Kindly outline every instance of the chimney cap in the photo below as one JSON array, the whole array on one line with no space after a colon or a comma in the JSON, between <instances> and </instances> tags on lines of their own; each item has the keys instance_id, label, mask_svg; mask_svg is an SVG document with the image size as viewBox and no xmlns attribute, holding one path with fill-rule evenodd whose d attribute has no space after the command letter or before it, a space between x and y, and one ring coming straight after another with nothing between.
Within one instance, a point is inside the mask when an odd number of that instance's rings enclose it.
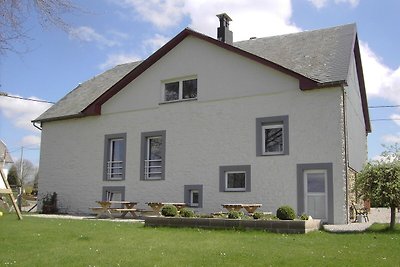
<instances>
[{"instance_id":1,"label":"chimney cap","mask_svg":"<svg viewBox=\"0 0 400 267\"><path fill-rule=\"evenodd\" d=\"M220 20L223 19L227 20L228 21L232 21L232 20L229 16L229 15L225 13L221 13L221 14L216 15Z\"/></svg>"}]
</instances>

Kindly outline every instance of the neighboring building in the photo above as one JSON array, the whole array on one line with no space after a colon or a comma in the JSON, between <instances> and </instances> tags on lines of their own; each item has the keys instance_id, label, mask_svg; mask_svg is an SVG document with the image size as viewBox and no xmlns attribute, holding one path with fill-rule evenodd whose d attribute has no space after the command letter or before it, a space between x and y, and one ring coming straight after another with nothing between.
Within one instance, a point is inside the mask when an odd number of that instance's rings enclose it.
<instances>
[{"instance_id":1,"label":"neighboring building","mask_svg":"<svg viewBox=\"0 0 400 267\"><path fill-rule=\"evenodd\" d=\"M280 205L290 205L300 214L304 212L328 222L337 224L348 222L350 180L362 167L367 158L367 134L371 131L357 34L355 24L272 37L258 38L232 43L232 33L229 29L229 16L221 14L217 40L189 29L184 30L144 61L119 65L78 86L33 122L42 127L39 193L43 195L49 192L58 192L60 210L71 213L88 213L96 200L108 198L138 201L140 207L145 208L145 202L185 202L199 212L220 212L222 203L262 203L262 210L275 212Z\"/></svg>"},{"instance_id":2,"label":"neighboring building","mask_svg":"<svg viewBox=\"0 0 400 267\"><path fill-rule=\"evenodd\" d=\"M1 140L0 141L0 167L3 171L3 172L6 176L7 177L9 170L14 162L13 161L5 143Z\"/></svg>"}]
</instances>

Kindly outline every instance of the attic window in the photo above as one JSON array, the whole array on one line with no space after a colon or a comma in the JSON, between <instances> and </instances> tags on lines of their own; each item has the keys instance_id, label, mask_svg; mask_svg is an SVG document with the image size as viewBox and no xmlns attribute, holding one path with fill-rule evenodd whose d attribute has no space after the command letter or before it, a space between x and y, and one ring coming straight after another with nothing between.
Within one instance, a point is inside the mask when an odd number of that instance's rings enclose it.
<instances>
[{"instance_id":1,"label":"attic window","mask_svg":"<svg viewBox=\"0 0 400 267\"><path fill-rule=\"evenodd\" d=\"M180 101L184 100L197 99L197 78L193 78L189 79L183 79L165 82L163 84L163 101L168 102Z\"/></svg>"}]
</instances>

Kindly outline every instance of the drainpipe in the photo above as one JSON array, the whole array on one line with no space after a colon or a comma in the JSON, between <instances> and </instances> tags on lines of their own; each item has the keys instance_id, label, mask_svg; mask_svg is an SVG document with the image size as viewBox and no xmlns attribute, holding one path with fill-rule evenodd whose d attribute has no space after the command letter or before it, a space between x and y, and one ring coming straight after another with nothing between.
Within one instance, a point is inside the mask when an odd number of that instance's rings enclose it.
<instances>
[{"instance_id":1,"label":"drainpipe","mask_svg":"<svg viewBox=\"0 0 400 267\"><path fill-rule=\"evenodd\" d=\"M345 177L346 195L345 199L346 211L346 222L348 225L349 221L349 196L348 167L348 147L347 142L348 144L347 126L346 107L346 92L344 86L342 86L342 93L343 99L342 97L343 111L343 124L344 144L344 151L345 171Z\"/></svg>"}]
</instances>

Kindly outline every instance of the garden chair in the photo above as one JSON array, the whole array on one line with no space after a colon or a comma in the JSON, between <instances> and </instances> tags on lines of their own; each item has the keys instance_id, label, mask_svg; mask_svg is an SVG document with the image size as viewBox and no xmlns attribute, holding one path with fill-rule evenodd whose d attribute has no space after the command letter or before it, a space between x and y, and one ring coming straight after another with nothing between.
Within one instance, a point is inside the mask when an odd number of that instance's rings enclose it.
<instances>
[{"instance_id":1,"label":"garden chair","mask_svg":"<svg viewBox=\"0 0 400 267\"><path fill-rule=\"evenodd\" d=\"M364 208L357 208L355 204L353 203L352 202L352 207L355 213L355 220L357 220L357 216L360 215L368 222L369 222L368 211Z\"/></svg>"}]
</instances>

